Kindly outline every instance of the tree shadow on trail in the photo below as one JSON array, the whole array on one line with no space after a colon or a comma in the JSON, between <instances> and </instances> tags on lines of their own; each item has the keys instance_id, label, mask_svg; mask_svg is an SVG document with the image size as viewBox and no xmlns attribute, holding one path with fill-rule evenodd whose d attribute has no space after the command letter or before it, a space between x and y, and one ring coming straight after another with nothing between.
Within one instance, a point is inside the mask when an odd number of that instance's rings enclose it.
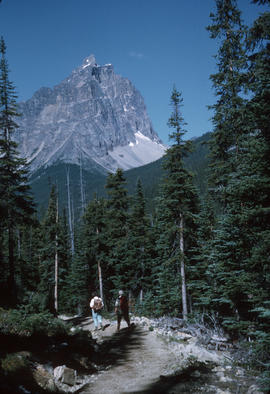
<instances>
[{"instance_id":1,"label":"tree shadow on trail","mask_svg":"<svg viewBox=\"0 0 270 394\"><path fill-rule=\"evenodd\" d=\"M134 323L128 328L122 328L119 332L115 332L112 336L111 334L106 335L106 330L102 336L102 343L97 343L94 347L94 353L92 350L90 357L91 361L95 363L101 370L109 366L116 366L126 362L132 352L140 349L143 339L147 332L139 327L134 325ZM72 326L84 327L89 325L92 319L86 316L77 316L67 320L67 322L72 324ZM107 328L112 324L106 324L103 329Z\"/></svg>"},{"instance_id":2,"label":"tree shadow on trail","mask_svg":"<svg viewBox=\"0 0 270 394\"><path fill-rule=\"evenodd\" d=\"M120 331L112 335L113 336L103 337L104 341L100 346L96 355L96 363L101 366L105 367L118 365L123 364L129 359L131 353L137 350L139 352L144 338L147 332L136 326L132 326L129 328L121 329Z\"/></svg>"},{"instance_id":3,"label":"tree shadow on trail","mask_svg":"<svg viewBox=\"0 0 270 394\"><path fill-rule=\"evenodd\" d=\"M198 366L190 366L185 369L174 376L162 376L155 382L147 386L142 390L130 392L128 394L189 394L198 392L202 392L202 388L209 380L211 373L211 366L196 365ZM121 394L127 394L124 390ZM198 373L195 376L195 370Z\"/></svg>"},{"instance_id":4,"label":"tree shadow on trail","mask_svg":"<svg viewBox=\"0 0 270 394\"><path fill-rule=\"evenodd\" d=\"M81 327L88 325L91 318L87 316L82 315L82 316L71 317L71 318L65 320L65 322L69 323L76 327L76 326Z\"/></svg>"},{"instance_id":5,"label":"tree shadow on trail","mask_svg":"<svg viewBox=\"0 0 270 394\"><path fill-rule=\"evenodd\" d=\"M140 391L128 392L123 391L121 394L184 394L201 392L201 389L209 380L213 366L210 362L209 366L200 362L195 362L194 364L187 367L174 376L160 376L154 383L150 384ZM119 333L115 333L113 336L105 337L97 353L98 357L97 363L101 367L105 368L125 364L134 353L140 354L145 337L148 333L146 330L136 326L132 326L134 327L122 329Z\"/></svg>"}]
</instances>

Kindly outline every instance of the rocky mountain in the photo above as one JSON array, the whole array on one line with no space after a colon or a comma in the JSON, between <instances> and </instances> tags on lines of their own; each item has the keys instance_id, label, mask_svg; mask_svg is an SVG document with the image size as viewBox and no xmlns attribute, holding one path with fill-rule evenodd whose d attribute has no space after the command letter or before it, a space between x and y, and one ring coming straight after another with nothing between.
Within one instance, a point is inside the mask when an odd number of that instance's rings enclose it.
<instances>
[{"instance_id":1,"label":"rocky mountain","mask_svg":"<svg viewBox=\"0 0 270 394\"><path fill-rule=\"evenodd\" d=\"M83 64L72 72L70 76L53 88L41 88L27 101L19 104L19 111L22 115L18 122L19 126L15 138L18 143L22 155L28 159L32 173L39 169L60 163L66 163L79 165L86 170L94 169L101 173L115 170L119 167L125 170L147 164L160 158L164 153L165 147L153 129L142 97L129 80L116 74L111 63L101 66L97 64L93 54L84 60Z\"/></svg>"}]
</instances>

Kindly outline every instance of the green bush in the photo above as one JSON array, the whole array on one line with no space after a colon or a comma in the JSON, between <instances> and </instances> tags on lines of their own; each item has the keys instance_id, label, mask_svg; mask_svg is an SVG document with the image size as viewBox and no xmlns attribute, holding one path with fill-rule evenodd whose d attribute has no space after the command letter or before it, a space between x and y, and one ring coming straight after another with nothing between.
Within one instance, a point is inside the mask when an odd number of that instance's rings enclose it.
<instances>
[{"instance_id":1,"label":"green bush","mask_svg":"<svg viewBox=\"0 0 270 394\"><path fill-rule=\"evenodd\" d=\"M43 295L39 293L35 292L26 292L24 296L23 303L23 307L27 314L40 313L45 312L46 310L47 302L47 298Z\"/></svg>"},{"instance_id":2,"label":"green bush","mask_svg":"<svg viewBox=\"0 0 270 394\"><path fill-rule=\"evenodd\" d=\"M256 363L261 371L259 378L259 383L262 391L269 393L270 391L270 332L260 331L259 330L255 332L256 339L253 345L253 352L252 356L254 364Z\"/></svg>"},{"instance_id":3,"label":"green bush","mask_svg":"<svg viewBox=\"0 0 270 394\"><path fill-rule=\"evenodd\" d=\"M70 327L65 323L59 319L55 318L47 312L30 314L23 309L17 310L5 310L1 309L0 312L0 333L7 334L12 334L24 336L30 336L34 334L42 334L50 336L57 335L67 334Z\"/></svg>"},{"instance_id":4,"label":"green bush","mask_svg":"<svg viewBox=\"0 0 270 394\"><path fill-rule=\"evenodd\" d=\"M12 354L8 354L5 358L1 360L1 367L5 374L16 374L20 371L25 370L29 367L29 362L27 358L23 354L13 353Z\"/></svg>"},{"instance_id":5,"label":"green bush","mask_svg":"<svg viewBox=\"0 0 270 394\"><path fill-rule=\"evenodd\" d=\"M0 333L7 334L22 334L22 330L21 326L23 318L19 310L7 310L1 309L0 312Z\"/></svg>"}]
</instances>

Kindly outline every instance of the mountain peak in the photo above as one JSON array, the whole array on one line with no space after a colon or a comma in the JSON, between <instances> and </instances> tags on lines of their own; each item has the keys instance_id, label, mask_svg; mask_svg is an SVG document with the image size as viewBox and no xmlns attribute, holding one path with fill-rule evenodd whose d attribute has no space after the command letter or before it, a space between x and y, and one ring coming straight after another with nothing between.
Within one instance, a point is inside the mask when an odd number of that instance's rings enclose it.
<instances>
[{"instance_id":1,"label":"mountain peak","mask_svg":"<svg viewBox=\"0 0 270 394\"><path fill-rule=\"evenodd\" d=\"M92 54L90 56L85 58L83 62L82 67L92 66L96 66L97 65L95 56L96 55Z\"/></svg>"},{"instance_id":2,"label":"mountain peak","mask_svg":"<svg viewBox=\"0 0 270 394\"><path fill-rule=\"evenodd\" d=\"M57 162L61 162L81 165L85 168L90 168L94 162L105 170L114 171L119 167L124 169L137 167L158 159L164 154L165 148L158 136L154 131L146 110L142 96L127 79L115 74L112 65L97 66L95 57L92 53L89 57L85 58L82 66L72 72L71 76L67 78L57 85L53 89L43 88L29 100L19 105L22 116L18 122L19 127L16 131L16 137L22 156L27 158L32 172L42 167L47 167Z\"/></svg>"}]
</instances>

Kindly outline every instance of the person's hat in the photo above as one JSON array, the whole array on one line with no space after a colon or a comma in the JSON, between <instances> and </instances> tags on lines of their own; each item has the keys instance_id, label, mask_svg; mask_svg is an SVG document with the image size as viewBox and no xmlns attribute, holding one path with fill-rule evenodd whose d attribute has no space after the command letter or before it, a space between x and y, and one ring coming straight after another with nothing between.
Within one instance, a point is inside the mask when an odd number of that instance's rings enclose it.
<instances>
[{"instance_id":1,"label":"person's hat","mask_svg":"<svg viewBox=\"0 0 270 394\"><path fill-rule=\"evenodd\" d=\"M119 290L119 294L121 297L124 293L124 291L123 290Z\"/></svg>"}]
</instances>

